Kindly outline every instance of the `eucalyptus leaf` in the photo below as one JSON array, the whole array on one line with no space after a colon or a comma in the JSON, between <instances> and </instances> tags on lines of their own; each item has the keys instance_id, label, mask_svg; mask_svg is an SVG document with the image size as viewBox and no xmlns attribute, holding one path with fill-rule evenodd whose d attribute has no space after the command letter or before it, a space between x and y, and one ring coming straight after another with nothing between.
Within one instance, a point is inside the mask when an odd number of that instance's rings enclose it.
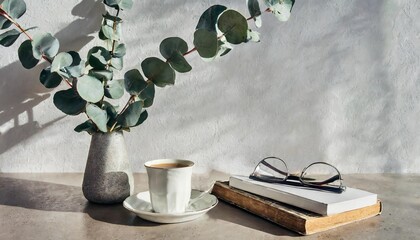
<instances>
[{"instance_id":1,"label":"eucalyptus leaf","mask_svg":"<svg viewBox=\"0 0 420 240\"><path fill-rule=\"evenodd\" d=\"M231 9L227 10L220 15L217 25L219 30L223 33L229 43L235 44L239 44L247 41L247 34L248 26L246 18L236 11Z\"/></svg>"},{"instance_id":2,"label":"eucalyptus leaf","mask_svg":"<svg viewBox=\"0 0 420 240\"><path fill-rule=\"evenodd\" d=\"M139 120L140 117L142 112L142 102L140 101L136 101L128 106L126 110L121 114L118 120L122 127L131 127L136 125Z\"/></svg>"},{"instance_id":3,"label":"eucalyptus leaf","mask_svg":"<svg viewBox=\"0 0 420 240\"><path fill-rule=\"evenodd\" d=\"M185 54L188 50L188 46L186 42L182 39L178 37L170 37L163 40L160 45L160 52L165 59L169 59L170 58L176 53Z\"/></svg>"},{"instance_id":4,"label":"eucalyptus leaf","mask_svg":"<svg viewBox=\"0 0 420 240\"><path fill-rule=\"evenodd\" d=\"M146 58L141 64L142 69L145 76L157 86L160 87L164 87L168 85L173 85L175 82L175 71L171 68L169 64L156 57L149 57L151 58Z\"/></svg>"},{"instance_id":5,"label":"eucalyptus leaf","mask_svg":"<svg viewBox=\"0 0 420 240\"><path fill-rule=\"evenodd\" d=\"M89 75L94 77L102 81L108 81L113 79L113 72L109 70L90 70L89 73Z\"/></svg>"},{"instance_id":6,"label":"eucalyptus leaf","mask_svg":"<svg viewBox=\"0 0 420 240\"><path fill-rule=\"evenodd\" d=\"M148 113L145 109L141 114L137 122L133 127L140 125L148 118Z\"/></svg>"},{"instance_id":7,"label":"eucalyptus leaf","mask_svg":"<svg viewBox=\"0 0 420 240\"><path fill-rule=\"evenodd\" d=\"M2 9L7 13L14 19L17 19L21 17L26 11L26 3L22 0L6 0L1 3L1 5ZM5 26L4 23L2 25L0 21L0 25ZM9 23L10 21L6 19Z\"/></svg>"},{"instance_id":8,"label":"eucalyptus leaf","mask_svg":"<svg viewBox=\"0 0 420 240\"><path fill-rule=\"evenodd\" d=\"M104 40L104 41L109 39L105 36L105 35L102 30L102 27L99 31L98 35L99 39Z\"/></svg>"},{"instance_id":9,"label":"eucalyptus leaf","mask_svg":"<svg viewBox=\"0 0 420 240\"><path fill-rule=\"evenodd\" d=\"M64 68L69 66L72 64L73 60L72 56L68 53L64 52L60 52L62 53L57 54L53 61L51 65L51 72L59 72L64 69Z\"/></svg>"},{"instance_id":10,"label":"eucalyptus leaf","mask_svg":"<svg viewBox=\"0 0 420 240\"><path fill-rule=\"evenodd\" d=\"M108 119L106 110L104 110L94 104L88 104L86 107L86 113L91 121L96 125L99 130L103 132L107 132L108 131L107 127L107 123Z\"/></svg>"},{"instance_id":11,"label":"eucalyptus leaf","mask_svg":"<svg viewBox=\"0 0 420 240\"><path fill-rule=\"evenodd\" d=\"M112 58L111 61L111 66L117 70L122 70L123 68L123 58Z\"/></svg>"},{"instance_id":12,"label":"eucalyptus leaf","mask_svg":"<svg viewBox=\"0 0 420 240\"><path fill-rule=\"evenodd\" d=\"M115 49L113 55L113 57L120 58L124 57L126 53L126 48L125 44L122 43L118 45Z\"/></svg>"},{"instance_id":13,"label":"eucalyptus leaf","mask_svg":"<svg viewBox=\"0 0 420 240\"><path fill-rule=\"evenodd\" d=\"M30 69L34 67L38 64L39 60L35 58L34 57L33 55L32 44L30 40L25 40L20 46L18 50L18 53L19 59L21 63L26 69Z\"/></svg>"},{"instance_id":14,"label":"eucalyptus leaf","mask_svg":"<svg viewBox=\"0 0 420 240\"><path fill-rule=\"evenodd\" d=\"M3 47L8 47L12 45L19 37L21 33L15 29L11 29L13 30L9 30L1 34L0 35L0 45L5 46Z\"/></svg>"},{"instance_id":15,"label":"eucalyptus leaf","mask_svg":"<svg viewBox=\"0 0 420 240\"><path fill-rule=\"evenodd\" d=\"M251 16L254 20L256 25L258 28L261 27L261 16L260 18L261 12L258 0L247 0L247 4L249 12Z\"/></svg>"},{"instance_id":16,"label":"eucalyptus leaf","mask_svg":"<svg viewBox=\"0 0 420 240\"><path fill-rule=\"evenodd\" d=\"M111 128L113 124L114 123L115 123L117 115L117 112L114 106L108 102L107 101L103 101L102 109L106 111L107 115L107 125Z\"/></svg>"},{"instance_id":17,"label":"eucalyptus leaf","mask_svg":"<svg viewBox=\"0 0 420 240\"><path fill-rule=\"evenodd\" d=\"M196 31L198 29L204 29L211 32L216 32L216 25L219 15L227 9L225 6L219 5L214 5L210 7L202 14L196 27Z\"/></svg>"},{"instance_id":18,"label":"eucalyptus leaf","mask_svg":"<svg viewBox=\"0 0 420 240\"><path fill-rule=\"evenodd\" d=\"M175 53L173 56L168 59L168 63L170 64L173 69L181 73L183 73L191 71L192 69L191 65L188 63L183 55L178 53Z\"/></svg>"},{"instance_id":19,"label":"eucalyptus leaf","mask_svg":"<svg viewBox=\"0 0 420 240\"><path fill-rule=\"evenodd\" d=\"M50 58L52 58L58 53L59 47L59 41L49 33L46 33L42 34L38 34L34 37L32 42L33 50L33 54L35 58L40 60L42 57L44 55Z\"/></svg>"},{"instance_id":20,"label":"eucalyptus leaf","mask_svg":"<svg viewBox=\"0 0 420 240\"><path fill-rule=\"evenodd\" d=\"M0 29L6 29L12 25L12 22L10 21L2 15L0 15Z\"/></svg>"},{"instance_id":21,"label":"eucalyptus leaf","mask_svg":"<svg viewBox=\"0 0 420 240\"><path fill-rule=\"evenodd\" d=\"M56 72L51 72L51 68L49 67L47 68L42 70L40 74L40 82L47 88L54 88L58 86L61 82L62 81L62 77Z\"/></svg>"},{"instance_id":22,"label":"eucalyptus leaf","mask_svg":"<svg viewBox=\"0 0 420 240\"><path fill-rule=\"evenodd\" d=\"M124 83L126 91L131 95L135 95L136 96L140 94L140 92L148 86L147 82L144 79L140 72L136 69L133 69L125 73L124 78Z\"/></svg>"},{"instance_id":23,"label":"eucalyptus leaf","mask_svg":"<svg viewBox=\"0 0 420 240\"><path fill-rule=\"evenodd\" d=\"M187 52L188 50L188 46L186 42L182 39L178 37L171 37L163 40L160 45L160 51L163 57L167 59L172 68L181 73L190 71L192 68L188 63L184 57L183 54Z\"/></svg>"},{"instance_id":24,"label":"eucalyptus leaf","mask_svg":"<svg viewBox=\"0 0 420 240\"><path fill-rule=\"evenodd\" d=\"M151 106L153 103L155 95L155 87L153 83L148 83L146 88L140 93L139 97L142 101L143 99L143 108L147 108Z\"/></svg>"},{"instance_id":25,"label":"eucalyptus leaf","mask_svg":"<svg viewBox=\"0 0 420 240\"><path fill-rule=\"evenodd\" d=\"M104 89L101 81L98 79L94 77L87 75L83 75L85 76L80 77L77 82L77 90L80 96L85 100L89 102L94 103L98 102L103 98L104 94Z\"/></svg>"},{"instance_id":26,"label":"eucalyptus leaf","mask_svg":"<svg viewBox=\"0 0 420 240\"><path fill-rule=\"evenodd\" d=\"M121 98L124 94L124 80L112 80L111 82L110 80L105 88L105 96L112 99L117 99Z\"/></svg>"},{"instance_id":27,"label":"eucalyptus leaf","mask_svg":"<svg viewBox=\"0 0 420 240\"><path fill-rule=\"evenodd\" d=\"M193 42L199 54L202 58L211 58L215 56L216 56L218 48L218 41L216 32L209 31L205 29L197 29L194 34L194 38Z\"/></svg>"},{"instance_id":28,"label":"eucalyptus leaf","mask_svg":"<svg viewBox=\"0 0 420 240\"><path fill-rule=\"evenodd\" d=\"M148 99L143 100L143 108L147 108L153 105L154 99L150 98L146 98Z\"/></svg>"},{"instance_id":29,"label":"eucalyptus leaf","mask_svg":"<svg viewBox=\"0 0 420 240\"><path fill-rule=\"evenodd\" d=\"M264 0L265 3L270 10L276 17L279 21L286 21L290 18L290 14L292 10L295 0L281 0L283 1L275 0Z\"/></svg>"},{"instance_id":30,"label":"eucalyptus leaf","mask_svg":"<svg viewBox=\"0 0 420 240\"><path fill-rule=\"evenodd\" d=\"M70 115L77 115L84 111L86 105L86 101L85 101L71 88L69 89L56 92L53 98L54 105L60 110L64 113Z\"/></svg>"},{"instance_id":31,"label":"eucalyptus leaf","mask_svg":"<svg viewBox=\"0 0 420 240\"><path fill-rule=\"evenodd\" d=\"M102 31L102 32L107 39L115 40L116 41L120 41L121 35L122 35L120 26L119 25L121 24L118 24L117 23L115 31L113 28L113 26L106 25L102 25L101 29Z\"/></svg>"},{"instance_id":32,"label":"eucalyptus leaf","mask_svg":"<svg viewBox=\"0 0 420 240\"><path fill-rule=\"evenodd\" d=\"M88 64L92 66L93 68L102 70L106 69L106 66L108 62L111 58L110 52L103 47L97 46L90 49L90 51L88 53Z\"/></svg>"},{"instance_id":33,"label":"eucalyptus leaf","mask_svg":"<svg viewBox=\"0 0 420 240\"><path fill-rule=\"evenodd\" d=\"M83 61L78 53L74 51L73 51L66 52L71 55L72 59L72 62L70 66L66 67L65 66L65 70L70 76L71 77L75 77L75 78L79 77L83 74L85 65L85 62Z\"/></svg>"},{"instance_id":34,"label":"eucalyptus leaf","mask_svg":"<svg viewBox=\"0 0 420 240\"><path fill-rule=\"evenodd\" d=\"M88 120L83 123L77 126L75 126L77 127L73 130L80 133L81 132L85 131L89 134L91 135L96 132L96 125L90 120Z\"/></svg>"}]
</instances>

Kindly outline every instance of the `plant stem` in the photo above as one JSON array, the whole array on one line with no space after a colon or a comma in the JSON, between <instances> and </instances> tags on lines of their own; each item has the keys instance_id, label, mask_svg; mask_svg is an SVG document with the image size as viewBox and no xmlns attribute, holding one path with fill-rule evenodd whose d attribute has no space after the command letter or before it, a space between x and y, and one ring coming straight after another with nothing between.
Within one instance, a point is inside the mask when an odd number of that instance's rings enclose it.
<instances>
[{"instance_id":1,"label":"plant stem","mask_svg":"<svg viewBox=\"0 0 420 240\"><path fill-rule=\"evenodd\" d=\"M111 56L113 55L115 48L116 40L113 40L111 52ZM115 33L117 25L117 21L114 21L113 26L113 30ZM119 15L120 9L118 8L117 10L116 17L120 16Z\"/></svg>"},{"instance_id":2,"label":"plant stem","mask_svg":"<svg viewBox=\"0 0 420 240\"><path fill-rule=\"evenodd\" d=\"M183 54L183 56L185 56L197 50L195 46L194 48Z\"/></svg>"},{"instance_id":3,"label":"plant stem","mask_svg":"<svg viewBox=\"0 0 420 240\"><path fill-rule=\"evenodd\" d=\"M118 122L119 117L121 116L124 111L128 108L129 104L133 101L135 96L133 95L132 94L126 104L120 112L121 113L118 113L114 123L110 130L111 133L113 131L115 127Z\"/></svg>"},{"instance_id":4,"label":"plant stem","mask_svg":"<svg viewBox=\"0 0 420 240\"><path fill-rule=\"evenodd\" d=\"M28 33L11 17L8 13L3 10L1 6L0 7L0 15L4 16L5 18L11 22L23 33L32 41L32 39L30 35L28 35Z\"/></svg>"},{"instance_id":5,"label":"plant stem","mask_svg":"<svg viewBox=\"0 0 420 240\"><path fill-rule=\"evenodd\" d=\"M33 41L33 39L24 28L21 27L20 24L19 24L0 6L0 15L1 15L14 24L21 32L25 34L30 41ZM47 57L48 56L42 55L42 58L51 64L52 62L52 60ZM69 86L70 87L72 87L72 85L68 79L64 78L63 78L65 81Z\"/></svg>"}]
</instances>

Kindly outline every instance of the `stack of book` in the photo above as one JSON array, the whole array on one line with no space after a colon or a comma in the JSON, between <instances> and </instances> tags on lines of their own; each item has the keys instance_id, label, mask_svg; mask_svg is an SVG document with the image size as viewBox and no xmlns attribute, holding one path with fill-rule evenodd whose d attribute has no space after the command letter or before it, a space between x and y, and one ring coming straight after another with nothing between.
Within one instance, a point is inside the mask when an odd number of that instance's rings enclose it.
<instances>
[{"instance_id":1,"label":"stack of book","mask_svg":"<svg viewBox=\"0 0 420 240\"><path fill-rule=\"evenodd\" d=\"M222 200L246 210L250 212L303 235L307 235L327 230L343 225L375 216L380 214L382 210L382 204L378 199L376 194L353 188L348 188L341 194L300 187L281 184L275 184L256 181L244 176L231 176L229 182L216 182L213 188L212 193Z\"/></svg>"}]
</instances>

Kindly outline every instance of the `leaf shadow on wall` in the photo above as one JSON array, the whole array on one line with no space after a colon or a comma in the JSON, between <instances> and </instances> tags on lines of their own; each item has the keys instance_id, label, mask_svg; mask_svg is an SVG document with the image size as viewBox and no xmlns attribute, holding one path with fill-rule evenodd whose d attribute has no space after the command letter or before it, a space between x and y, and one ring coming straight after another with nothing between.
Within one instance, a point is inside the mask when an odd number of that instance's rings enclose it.
<instances>
[{"instance_id":1,"label":"leaf shadow on wall","mask_svg":"<svg viewBox=\"0 0 420 240\"><path fill-rule=\"evenodd\" d=\"M30 70L24 69L19 61L17 61L0 69L1 82L0 83L0 125L5 131L0 131L0 154L4 153L14 146L22 142L65 117L64 116L53 119L45 123L41 124L35 119L34 108L39 104L47 99L52 102L52 89L45 88L39 81L39 75L42 69L46 67L46 63L41 64ZM72 9L72 14L81 18L74 21L54 35L60 42L60 51L66 51L73 50L78 51L91 41L94 37L89 35L95 32L100 24L104 10L102 1L97 1L83 0ZM26 118L21 116L26 114ZM23 118L25 122L19 120Z\"/></svg>"}]
</instances>

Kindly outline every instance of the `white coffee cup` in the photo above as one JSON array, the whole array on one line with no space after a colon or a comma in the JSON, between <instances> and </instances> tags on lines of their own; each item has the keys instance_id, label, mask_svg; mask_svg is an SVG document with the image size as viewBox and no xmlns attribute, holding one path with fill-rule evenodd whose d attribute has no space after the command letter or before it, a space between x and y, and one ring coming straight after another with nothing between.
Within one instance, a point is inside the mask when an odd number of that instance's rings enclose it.
<instances>
[{"instance_id":1,"label":"white coffee cup","mask_svg":"<svg viewBox=\"0 0 420 240\"><path fill-rule=\"evenodd\" d=\"M145 163L148 176L150 197L153 210L158 213L182 213L186 211L191 194L191 184L192 168L194 164L192 161L175 159L160 159L158 160L149 161Z\"/></svg>"}]
</instances>

